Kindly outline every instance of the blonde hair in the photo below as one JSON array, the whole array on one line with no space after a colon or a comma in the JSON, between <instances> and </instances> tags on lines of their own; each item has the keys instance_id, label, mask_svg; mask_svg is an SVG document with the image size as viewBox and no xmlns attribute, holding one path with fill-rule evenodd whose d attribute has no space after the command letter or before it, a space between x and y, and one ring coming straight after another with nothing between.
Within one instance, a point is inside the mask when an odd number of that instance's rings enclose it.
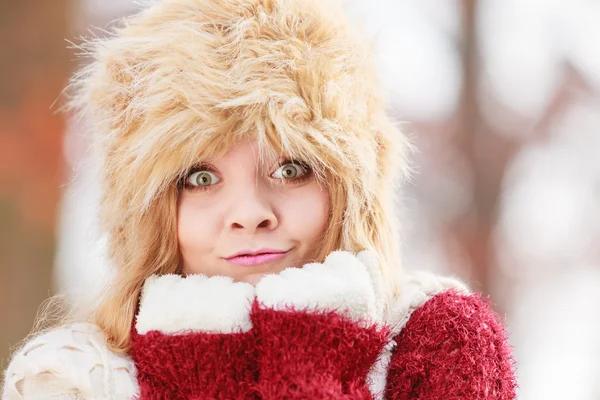
<instances>
[{"instance_id":1,"label":"blonde hair","mask_svg":"<svg viewBox=\"0 0 600 400\"><path fill-rule=\"evenodd\" d=\"M88 40L81 47L94 61L75 74L69 86L69 107L88 119L94 144L103 156L104 192L100 207L100 222L109 239L108 252L117 274L92 313L94 321L106 334L113 351L128 352L130 332L142 284L150 274L177 273L180 262L176 231L177 182L199 160L222 155L243 137L257 140L262 156L275 151L308 163L329 192L331 202L330 219L319 258L336 249L357 251L368 248L377 251L392 294L397 290L392 271L400 267L398 230L393 198L398 182L406 175L408 143L385 113L383 100L372 68L370 47L341 16L341 4L332 0L161 0L129 19L108 38Z\"/></svg>"}]
</instances>

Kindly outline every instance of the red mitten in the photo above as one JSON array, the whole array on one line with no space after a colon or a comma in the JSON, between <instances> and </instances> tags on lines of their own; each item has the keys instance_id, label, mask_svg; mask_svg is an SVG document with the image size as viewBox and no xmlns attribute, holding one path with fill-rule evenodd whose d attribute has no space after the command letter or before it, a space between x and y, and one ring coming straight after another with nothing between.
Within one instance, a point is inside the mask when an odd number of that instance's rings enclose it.
<instances>
[{"instance_id":1,"label":"red mitten","mask_svg":"<svg viewBox=\"0 0 600 400\"><path fill-rule=\"evenodd\" d=\"M132 356L135 363L140 390L140 400L155 399L213 399L254 398L254 387L257 375L256 366L255 339L250 318L250 313L255 293L254 287L246 283L234 283L230 278L193 275L184 278L177 275L152 276L145 282L132 336Z\"/></svg>"},{"instance_id":2,"label":"red mitten","mask_svg":"<svg viewBox=\"0 0 600 400\"><path fill-rule=\"evenodd\" d=\"M256 287L257 300L252 313L252 322L257 334L257 346L260 366L258 388L263 399L371 399L369 373L386 343L388 329L380 325L384 302L383 295L383 284L376 257L371 252L363 252L357 256L347 252L337 251L329 255L323 264L311 263L300 269L290 268L277 275L269 275L262 279Z\"/></svg>"},{"instance_id":3,"label":"red mitten","mask_svg":"<svg viewBox=\"0 0 600 400\"><path fill-rule=\"evenodd\" d=\"M399 400L436 400L441 399L456 400L460 399L481 400L514 400L516 396L516 386L514 360L511 354L511 349L503 323L492 310L488 301L477 294L468 294L452 289L438 294L416 309L396 339L397 344L389 365L387 389L385 398Z\"/></svg>"}]
</instances>

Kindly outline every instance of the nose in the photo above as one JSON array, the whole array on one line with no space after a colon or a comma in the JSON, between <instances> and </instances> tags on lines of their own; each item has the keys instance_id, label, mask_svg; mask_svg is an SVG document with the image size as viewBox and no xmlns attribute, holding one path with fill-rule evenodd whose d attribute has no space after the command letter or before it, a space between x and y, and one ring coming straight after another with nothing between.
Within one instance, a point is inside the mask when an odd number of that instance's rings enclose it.
<instances>
[{"instance_id":1,"label":"nose","mask_svg":"<svg viewBox=\"0 0 600 400\"><path fill-rule=\"evenodd\" d=\"M254 189L242 197L237 199L229 214L227 225L232 231L244 231L248 233L254 233L259 230L272 230L276 228L278 224L278 220L272 207L264 195L261 195L258 189Z\"/></svg>"}]
</instances>

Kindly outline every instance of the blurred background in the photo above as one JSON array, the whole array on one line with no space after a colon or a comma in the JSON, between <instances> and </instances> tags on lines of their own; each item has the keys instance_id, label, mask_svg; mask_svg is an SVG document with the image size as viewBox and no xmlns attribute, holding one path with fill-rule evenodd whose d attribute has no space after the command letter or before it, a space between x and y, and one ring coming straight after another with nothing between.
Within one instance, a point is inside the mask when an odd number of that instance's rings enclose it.
<instances>
[{"instance_id":1,"label":"blurred background","mask_svg":"<svg viewBox=\"0 0 600 400\"><path fill-rule=\"evenodd\" d=\"M460 277L491 298L498 312L505 314L518 365L520 399L600 400L600 2L591 0L346 0L350 14L372 34L377 48L377 65L391 100L390 110L419 149L413 160L415 175L401 196L404 234L404 256L406 269L424 269ZM86 160L87 144L80 125L57 112L55 103L70 76L83 62L67 42L89 34L91 26L102 28L138 9L131 0L0 0L0 360L0 369L5 370L10 350L30 331L39 305L49 296L62 290L75 305L88 303L107 276L101 241L96 239L94 213L97 192L93 162Z\"/></svg>"}]
</instances>

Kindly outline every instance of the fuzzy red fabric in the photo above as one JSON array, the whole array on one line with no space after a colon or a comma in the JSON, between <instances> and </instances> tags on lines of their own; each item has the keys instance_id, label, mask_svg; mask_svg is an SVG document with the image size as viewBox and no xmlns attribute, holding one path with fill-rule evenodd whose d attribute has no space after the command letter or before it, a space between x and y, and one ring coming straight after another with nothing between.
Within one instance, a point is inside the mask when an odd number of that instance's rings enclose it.
<instances>
[{"instance_id":1,"label":"fuzzy red fabric","mask_svg":"<svg viewBox=\"0 0 600 400\"><path fill-rule=\"evenodd\" d=\"M234 399L255 399L254 388L257 377L257 362L254 344L254 336L252 332L225 334L192 332L177 334L164 334L155 330L141 335L132 329L132 357L135 363L140 390L139 400L159 400Z\"/></svg>"},{"instance_id":2,"label":"fuzzy red fabric","mask_svg":"<svg viewBox=\"0 0 600 400\"><path fill-rule=\"evenodd\" d=\"M262 399L372 399L366 380L368 373L384 346L389 331L372 325L364 327L333 311L319 313L303 311L277 311L270 309L263 309L255 302L252 314L253 329L257 331L257 346L259 361L259 379L257 389Z\"/></svg>"},{"instance_id":3,"label":"fuzzy red fabric","mask_svg":"<svg viewBox=\"0 0 600 400\"><path fill-rule=\"evenodd\" d=\"M402 331L396 338L397 344L390 363L385 398L401 400L456 400L460 399L479 400L511 400L516 398L515 364L503 325L491 308L487 300L478 295L465 295L452 290L437 295L415 311Z\"/></svg>"}]
</instances>

